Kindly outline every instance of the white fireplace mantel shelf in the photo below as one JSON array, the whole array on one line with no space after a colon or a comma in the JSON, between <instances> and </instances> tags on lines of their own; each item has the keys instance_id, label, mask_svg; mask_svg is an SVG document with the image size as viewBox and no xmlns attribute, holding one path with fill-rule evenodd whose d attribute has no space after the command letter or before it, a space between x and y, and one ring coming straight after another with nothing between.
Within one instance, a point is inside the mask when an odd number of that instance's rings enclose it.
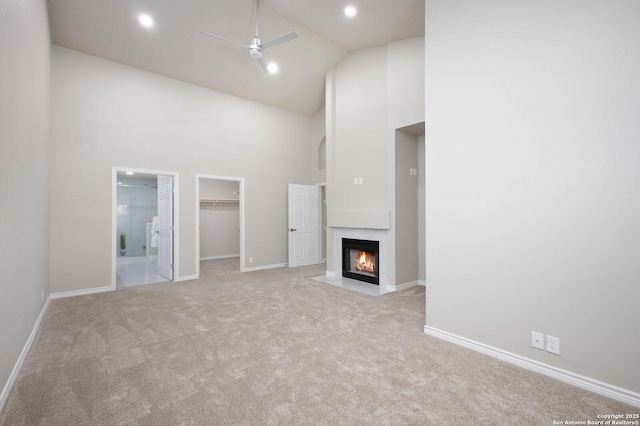
<instances>
[{"instance_id":1,"label":"white fireplace mantel shelf","mask_svg":"<svg viewBox=\"0 0 640 426\"><path fill-rule=\"evenodd\" d=\"M329 210L327 213L327 223L328 227L335 228L367 229L386 230L390 229L390 211L385 209L383 210Z\"/></svg>"}]
</instances>

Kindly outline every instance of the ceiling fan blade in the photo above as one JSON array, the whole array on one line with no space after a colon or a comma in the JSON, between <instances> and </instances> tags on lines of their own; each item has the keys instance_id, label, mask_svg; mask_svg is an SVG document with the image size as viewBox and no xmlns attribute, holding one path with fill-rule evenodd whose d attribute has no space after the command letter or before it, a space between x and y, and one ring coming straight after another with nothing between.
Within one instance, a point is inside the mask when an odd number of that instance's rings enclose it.
<instances>
[{"instance_id":1,"label":"ceiling fan blade","mask_svg":"<svg viewBox=\"0 0 640 426\"><path fill-rule=\"evenodd\" d=\"M249 48L250 46L240 43L209 33L204 31L200 31L201 34L215 38L223 41L237 45L244 48Z\"/></svg>"},{"instance_id":2,"label":"ceiling fan blade","mask_svg":"<svg viewBox=\"0 0 640 426\"><path fill-rule=\"evenodd\" d=\"M265 43L261 44L262 49L265 51L272 48L276 46L297 38L298 38L298 35L296 31L293 31L286 34L280 36L272 40Z\"/></svg>"},{"instance_id":3,"label":"ceiling fan blade","mask_svg":"<svg viewBox=\"0 0 640 426\"><path fill-rule=\"evenodd\" d=\"M261 66L265 73L269 74L268 68L266 63L263 57L259 57L261 58L257 58L257 60Z\"/></svg>"}]
</instances>

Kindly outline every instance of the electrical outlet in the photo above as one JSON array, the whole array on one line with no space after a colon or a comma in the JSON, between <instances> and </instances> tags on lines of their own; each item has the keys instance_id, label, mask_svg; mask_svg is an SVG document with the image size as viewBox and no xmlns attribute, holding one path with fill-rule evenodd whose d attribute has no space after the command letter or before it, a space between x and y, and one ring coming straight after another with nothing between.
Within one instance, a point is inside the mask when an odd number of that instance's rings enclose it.
<instances>
[{"instance_id":1,"label":"electrical outlet","mask_svg":"<svg viewBox=\"0 0 640 426\"><path fill-rule=\"evenodd\" d=\"M560 352L560 339L556 337L550 336L548 335L546 338L546 350L551 353L558 354L559 356Z\"/></svg>"},{"instance_id":2,"label":"electrical outlet","mask_svg":"<svg viewBox=\"0 0 640 426\"><path fill-rule=\"evenodd\" d=\"M248 259L249 263L253 263L253 257L249 257Z\"/></svg>"},{"instance_id":3,"label":"electrical outlet","mask_svg":"<svg viewBox=\"0 0 640 426\"><path fill-rule=\"evenodd\" d=\"M532 347L544 350L544 334L539 332L532 331L531 334L531 343Z\"/></svg>"}]
</instances>

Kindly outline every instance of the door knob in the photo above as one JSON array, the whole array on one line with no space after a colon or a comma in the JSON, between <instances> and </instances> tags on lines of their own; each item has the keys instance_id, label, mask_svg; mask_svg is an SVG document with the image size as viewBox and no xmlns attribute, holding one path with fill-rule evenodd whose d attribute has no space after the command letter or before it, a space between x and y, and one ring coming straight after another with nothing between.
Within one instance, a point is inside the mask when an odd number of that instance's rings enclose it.
<instances>
[{"instance_id":1,"label":"door knob","mask_svg":"<svg viewBox=\"0 0 640 426\"><path fill-rule=\"evenodd\" d=\"M288 229L292 232L294 232L298 230L294 228L293 228Z\"/></svg>"}]
</instances>

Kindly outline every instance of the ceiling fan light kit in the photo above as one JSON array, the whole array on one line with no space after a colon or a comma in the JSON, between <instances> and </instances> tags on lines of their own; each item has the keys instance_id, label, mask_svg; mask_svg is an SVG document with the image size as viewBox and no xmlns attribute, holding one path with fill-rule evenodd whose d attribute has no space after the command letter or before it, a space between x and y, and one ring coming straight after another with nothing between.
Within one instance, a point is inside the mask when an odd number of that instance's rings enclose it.
<instances>
[{"instance_id":1,"label":"ceiling fan light kit","mask_svg":"<svg viewBox=\"0 0 640 426\"><path fill-rule=\"evenodd\" d=\"M354 17L357 13L357 9L353 6L347 6L344 11L345 15L350 18Z\"/></svg>"},{"instance_id":2,"label":"ceiling fan light kit","mask_svg":"<svg viewBox=\"0 0 640 426\"><path fill-rule=\"evenodd\" d=\"M154 21L152 17L148 14L144 13L140 13L138 16L138 21L140 25L144 28L149 29L153 27L154 25Z\"/></svg>"},{"instance_id":3,"label":"ceiling fan light kit","mask_svg":"<svg viewBox=\"0 0 640 426\"><path fill-rule=\"evenodd\" d=\"M222 40L223 41L243 47L249 50L249 53L252 58L257 59L264 71L268 73L273 73L277 72L277 65L272 63L268 65L264 62L263 53L272 48L292 40L299 37L296 31L289 32L265 43L261 43L258 33L260 14L260 0L256 0L255 34L249 45L247 45L216 35L204 31L200 31L201 34Z\"/></svg>"}]
</instances>

